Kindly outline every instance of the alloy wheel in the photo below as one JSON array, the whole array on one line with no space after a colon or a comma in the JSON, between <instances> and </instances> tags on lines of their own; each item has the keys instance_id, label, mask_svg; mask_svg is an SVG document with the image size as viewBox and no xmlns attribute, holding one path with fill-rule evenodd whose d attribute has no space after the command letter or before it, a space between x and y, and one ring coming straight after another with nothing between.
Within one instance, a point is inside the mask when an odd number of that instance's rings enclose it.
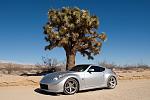
<instances>
[{"instance_id":1,"label":"alloy wheel","mask_svg":"<svg viewBox=\"0 0 150 100\"><path fill-rule=\"evenodd\" d=\"M76 93L78 90L78 83L75 79L71 78L70 78L65 82L64 87L64 93L67 94L71 95L72 94Z\"/></svg>"},{"instance_id":2,"label":"alloy wheel","mask_svg":"<svg viewBox=\"0 0 150 100\"><path fill-rule=\"evenodd\" d=\"M110 77L107 84L109 86L107 87L111 89L115 88L117 83L115 77Z\"/></svg>"}]
</instances>

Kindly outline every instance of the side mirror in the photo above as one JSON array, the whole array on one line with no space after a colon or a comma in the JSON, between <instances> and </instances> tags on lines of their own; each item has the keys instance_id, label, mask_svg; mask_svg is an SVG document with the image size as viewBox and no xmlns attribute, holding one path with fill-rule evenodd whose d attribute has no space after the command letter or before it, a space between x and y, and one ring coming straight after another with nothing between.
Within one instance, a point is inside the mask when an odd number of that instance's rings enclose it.
<instances>
[{"instance_id":1,"label":"side mirror","mask_svg":"<svg viewBox=\"0 0 150 100\"><path fill-rule=\"evenodd\" d=\"M94 72L94 69L89 69L88 72Z\"/></svg>"}]
</instances>

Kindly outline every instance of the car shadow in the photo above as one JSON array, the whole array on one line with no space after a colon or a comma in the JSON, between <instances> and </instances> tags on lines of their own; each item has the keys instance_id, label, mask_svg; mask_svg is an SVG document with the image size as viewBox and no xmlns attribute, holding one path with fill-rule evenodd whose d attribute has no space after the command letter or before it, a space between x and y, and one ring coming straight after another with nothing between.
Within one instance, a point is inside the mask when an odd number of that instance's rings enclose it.
<instances>
[{"instance_id":1,"label":"car shadow","mask_svg":"<svg viewBox=\"0 0 150 100\"><path fill-rule=\"evenodd\" d=\"M34 91L37 93L45 95L55 96L66 95L63 93L58 93L48 92L44 91L39 88L36 88ZM89 92L92 92L100 90L108 90L108 88L98 88L94 89L84 90L77 92L77 94Z\"/></svg>"},{"instance_id":2,"label":"car shadow","mask_svg":"<svg viewBox=\"0 0 150 100\"><path fill-rule=\"evenodd\" d=\"M79 91L78 93L79 93L92 92L102 90L107 90L107 88L94 88L96 89L91 89Z\"/></svg>"},{"instance_id":3,"label":"car shadow","mask_svg":"<svg viewBox=\"0 0 150 100\"><path fill-rule=\"evenodd\" d=\"M34 91L34 92L45 95L55 96L59 96L60 94L55 93L51 92L47 92L40 89L41 88L36 88Z\"/></svg>"}]
</instances>

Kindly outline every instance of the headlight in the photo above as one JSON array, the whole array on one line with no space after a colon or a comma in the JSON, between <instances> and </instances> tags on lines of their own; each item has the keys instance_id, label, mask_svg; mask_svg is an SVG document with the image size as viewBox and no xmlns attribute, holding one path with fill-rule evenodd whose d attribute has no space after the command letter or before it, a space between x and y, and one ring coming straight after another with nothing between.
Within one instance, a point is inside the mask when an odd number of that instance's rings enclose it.
<instances>
[{"instance_id":1,"label":"headlight","mask_svg":"<svg viewBox=\"0 0 150 100\"><path fill-rule=\"evenodd\" d=\"M58 77L54 77L53 80L58 80Z\"/></svg>"},{"instance_id":2,"label":"headlight","mask_svg":"<svg viewBox=\"0 0 150 100\"><path fill-rule=\"evenodd\" d=\"M65 76L64 73L63 75L59 75L53 78L53 80L57 80Z\"/></svg>"}]
</instances>

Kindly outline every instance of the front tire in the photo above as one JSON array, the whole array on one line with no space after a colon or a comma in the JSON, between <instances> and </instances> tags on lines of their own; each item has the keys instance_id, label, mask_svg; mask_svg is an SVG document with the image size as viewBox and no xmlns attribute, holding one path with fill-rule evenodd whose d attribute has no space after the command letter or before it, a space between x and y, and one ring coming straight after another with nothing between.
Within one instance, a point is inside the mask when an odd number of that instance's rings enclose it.
<instances>
[{"instance_id":1,"label":"front tire","mask_svg":"<svg viewBox=\"0 0 150 100\"><path fill-rule=\"evenodd\" d=\"M71 95L77 92L79 88L79 84L77 80L73 78L69 78L69 80L68 78L64 85L64 93L68 95Z\"/></svg>"},{"instance_id":2,"label":"front tire","mask_svg":"<svg viewBox=\"0 0 150 100\"><path fill-rule=\"evenodd\" d=\"M117 81L115 77L113 76L109 77L109 78L107 82L107 88L112 89L114 89L116 87L117 83Z\"/></svg>"}]
</instances>

